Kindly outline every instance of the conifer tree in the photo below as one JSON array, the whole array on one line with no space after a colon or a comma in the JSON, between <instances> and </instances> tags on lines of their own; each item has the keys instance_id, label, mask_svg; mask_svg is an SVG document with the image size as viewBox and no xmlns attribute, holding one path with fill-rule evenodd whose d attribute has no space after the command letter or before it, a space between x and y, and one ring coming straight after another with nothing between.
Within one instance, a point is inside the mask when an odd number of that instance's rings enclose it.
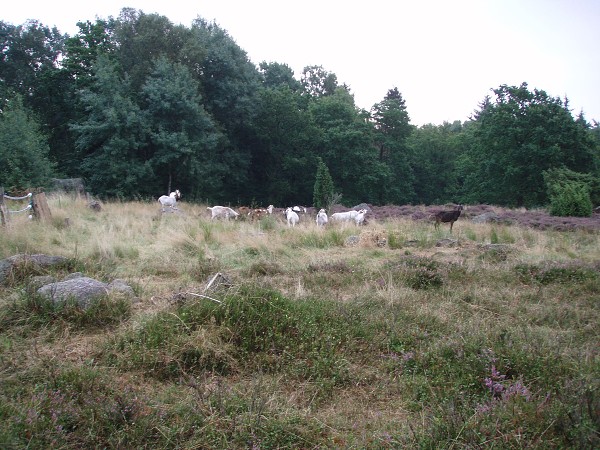
<instances>
[{"instance_id":1,"label":"conifer tree","mask_svg":"<svg viewBox=\"0 0 600 450\"><path fill-rule=\"evenodd\" d=\"M319 209L328 207L333 197L333 192L334 188L333 181L328 168L321 158L318 158L318 163L316 177L313 194L313 204L315 208Z\"/></svg>"}]
</instances>

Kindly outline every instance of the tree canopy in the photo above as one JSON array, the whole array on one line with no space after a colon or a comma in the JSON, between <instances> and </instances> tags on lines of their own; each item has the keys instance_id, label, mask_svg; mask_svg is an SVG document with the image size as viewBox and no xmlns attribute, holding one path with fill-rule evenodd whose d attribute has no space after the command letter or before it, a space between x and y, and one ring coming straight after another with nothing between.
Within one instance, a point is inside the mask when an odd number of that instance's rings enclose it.
<instances>
[{"instance_id":1,"label":"tree canopy","mask_svg":"<svg viewBox=\"0 0 600 450\"><path fill-rule=\"evenodd\" d=\"M531 91L524 82L519 86L503 85L493 90L496 100L478 112L473 142L468 153L468 162L465 167L468 172L464 189L465 195L469 200L511 206L541 206L547 203L548 197L543 178L543 172L552 168L563 167L582 173L598 173L598 149L589 133L581 123L577 123L568 109L568 101L551 97L544 91L535 89Z\"/></svg>"},{"instance_id":2,"label":"tree canopy","mask_svg":"<svg viewBox=\"0 0 600 450\"><path fill-rule=\"evenodd\" d=\"M15 186L44 183L51 177L84 177L89 191L103 198L154 198L178 188L188 199L231 204L323 204L323 194L315 191L325 166L337 194L348 207L363 202L375 204L482 202L510 206L545 206L551 201L546 178L557 170L569 171L569 180L585 187L595 205L600 166L600 131L597 123L588 124L582 112L574 118L565 99L555 98L524 83L519 86L502 85L491 90L468 121L416 127L410 123L409 109L398 87L391 87L383 99L367 111L356 106L351 89L321 65L307 65L297 78L286 62L251 62L243 49L218 25L199 17L188 27L173 24L165 17L125 7L118 17L78 22L79 31L72 37L33 21L17 26L0 22L0 36L4 48L0 62L0 118L4 127L0 184Z\"/></svg>"}]
</instances>

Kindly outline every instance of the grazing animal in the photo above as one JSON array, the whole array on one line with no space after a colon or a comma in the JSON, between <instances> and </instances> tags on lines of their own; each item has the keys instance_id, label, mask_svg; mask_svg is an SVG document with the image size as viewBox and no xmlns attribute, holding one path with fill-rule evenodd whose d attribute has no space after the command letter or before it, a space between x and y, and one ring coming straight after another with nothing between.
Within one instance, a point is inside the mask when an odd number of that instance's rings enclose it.
<instances>
[{"instance_id":1,"label":"grazing animal","mask_svg":"<svg viewBox=\"0 0 600 450\"><path fill-rule=\"evenodd\" d=\"M335 221L345 222L349 222L353 220L354 220L358 213L358 211L354 210L350 210L350 211L334 213L331 215L331 219Z\"/></svg>"},{"instance_id":2,"label":"grazing animal","mask_svg":"<svg viewBox=\"0 0 600 450\"><path fill-rule=\"evenodd\" d=\"M237 211L239 215L240 219L245 219L243 220L250 218L251 213L252 209L246 206L241 206L237 208Z\"/></svg>"},{"instance_id":3,"label":"grazing animal","mask_svg":"<svg viewBox=\"0 0 600 450\"><path fill-rule=\"evenodd\" d=\"M325 226L328 222L328 217L326 212L325 209L320 209L316 217L316 222L317 226Z\"/></svg>"},{"instance_id":4,"label":"grazing animal","mask_svg":"<svg viewBox=\"0 0 600 450\"><path fill-rule=\"evenodd\" d=\"M223 206L216 206L206 208L211 211L211 220L217 218L224 218L228 220L232 217L235 219L239 214L231 208Z\"/></svg>"},{"instance_id":5,"label":"grazing animal","mask_svg":"<svg viewBox=\"0 0 600 450\"><path fill-rule=\"evenodd\" d=\"M259 208L255 208L257 209L252 209L248 215L251 219L252 220L259 220L263 217L267 215L268 213L267 209Z\"/></svg>"},{"instance_id":6,"label":"grazing animal","mask_svg":"<svg viewBox=\"0 0 600 450\"><path fill-rule=\"evenodd\" d=\"M299 217L297 213L290 207L289 207L285 210L288 226L296 227L295 226L299 221Z\"/></svg>"},{"instance_id":7,"label":"grazing animal","mask_svg":"<svg viewBox=\"0 0 600 450\"><path fill-rule=\"evenodd\" d=\"M164 211L166 206L173 208L175 208L176 202L181 196L180 192L181 191L177 190L173 192L172 192L167 196L168 195L163 195L157 200L160 202L162 211Z\"/></svg>"},{"instance_id":8,"label":"grazing animal","mask_svg":"<svg viewBox=\"0 0 600 450\"><path fill-rule=\"evenodd\" d=\"M367 212L366 208L361 210L359 210L357 214L354 218L356 225L362 225L364 222L365 216Z\"/></svg>"},{"instance_id":9,"label":"grazing animal","mask_svg":"<svg viewBox=\"0 0 600 450\"><path fill-rule=\"evenodd\" d=\"M274 209L274 205L270 204L272 205L269 205L266 209L269 215L271 215L272 214Z\"/></svg>"},{"instance_id":10,"label":"grazing animal","mask_svg":"<svg viewBox=\"0 0 600 450\"><path fill-rule=\"evenodd\" d=\"M445 223L450 223L450 232L452 232L453 225L455 221L459 218L463 209L463 205L457 205L453 211L440 211L434 215L435 223L435 227L438 229L440 222Z\"/></svg>"}]
</instances>

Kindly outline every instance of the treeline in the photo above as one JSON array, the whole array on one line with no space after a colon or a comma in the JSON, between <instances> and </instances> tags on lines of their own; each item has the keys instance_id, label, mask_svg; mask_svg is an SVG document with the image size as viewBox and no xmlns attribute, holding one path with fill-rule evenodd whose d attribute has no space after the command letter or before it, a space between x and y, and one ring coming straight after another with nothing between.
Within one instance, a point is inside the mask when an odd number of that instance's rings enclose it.
<instances>
[{"instance_id":1,"label":"treeline","mask_svg":"<svg viewBox=\"0 0 600 450\"><path fill-rule=\"evenodd\" d=\"M581 113L575 118L564 100L526 86L498 86L476 106L470 121L413 127L403 96L395 86L368 111L356 107L350 88L321 66L307 66L298 79L285 63L261 62L257 67L222 27L198 18L188 27L173 24L165 17L124 8L118 17L78 23L79 32L72 37L34 21L19 25L0 22L1 55L0 64L0 185L13 190L46 185L50 178L84 177L87 189L102 198L151 199L178 188L186 199L231 204L313 205L317 171L325 168L333 182L327 194L348 205L366 202L378 205L393 204L487 203L508 206L543 206L573 190L592 204L600 204L600 129L597 122L589 124Z\"/></svg>"}]
</instances>

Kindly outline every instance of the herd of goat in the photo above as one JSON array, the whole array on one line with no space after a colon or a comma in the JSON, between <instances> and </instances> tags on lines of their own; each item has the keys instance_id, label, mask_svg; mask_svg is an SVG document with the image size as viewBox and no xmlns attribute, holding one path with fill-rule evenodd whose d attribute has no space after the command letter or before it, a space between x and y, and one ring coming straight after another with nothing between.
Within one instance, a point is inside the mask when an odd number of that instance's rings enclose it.
<instances>
[{"instance_id":1,"label":"herd of goat","mask_svg":"<svg viewBox=\"0 0 600 450\"><path fill-rule=\"evenodd\" d=\"M249 220L258 220L268 215L272 215L275 209L273 205L270 205L266 208L251 208L243 206L239 207L237 211L229 207L217 205L207 208L211 213L211 219L234 219L241 218ZM353 222L357 225L361 225L365 223L365 217L368 211L367 209L353 210L333 213L329 218L325 209L320 209L317 214L315 219L317 226L324 227L330 220L333 222ZM442 223L450 223L450 231L452 232L454 222L460 217L463 206L459 204L453 211L441 211L433 215L436 228ZM294 227L299 223L301 214L306 214L308 210L304 207L298 206L288 207L283 211L286 218L288 227ZM163 195L159 199L163 213L166 208L176 208L177 199L181 198L181 194L179 190L175 190L167 196Z\"/></svg>"}]
</instances>

